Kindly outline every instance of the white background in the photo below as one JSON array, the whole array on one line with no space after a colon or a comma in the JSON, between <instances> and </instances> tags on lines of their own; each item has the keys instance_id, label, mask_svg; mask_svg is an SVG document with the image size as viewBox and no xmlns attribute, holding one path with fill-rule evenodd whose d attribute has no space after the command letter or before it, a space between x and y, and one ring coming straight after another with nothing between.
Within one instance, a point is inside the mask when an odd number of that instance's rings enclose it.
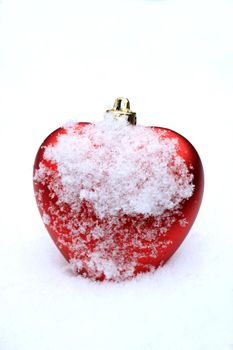
<instances>
[{"instance_id":1,"label":"white background","mask_svg":"<svg viewBox=\"0 0 233 350\"><path fill-rule=\"evenodd\" d=\"M233 350L233 303L232 255L233 140L233 0L124 0L91 0L87 1L71 0L0 0L0 218L0 350L82 350L96 349L143 350L187 350ZM175 130L187 137L197 149L202 159L205 171L205 195L199 216L183 245L165 266L152 275L146 275L122 284L94 283L70 273L64 260L53 244L42 223L35 204L32 187L32 170L34 158L39 146L48 134L68 120L89 121L100 120L104 112L118 96L129 97L133 111L137 111L140 124L164 126Z\"/></svg>"}]
</instances>

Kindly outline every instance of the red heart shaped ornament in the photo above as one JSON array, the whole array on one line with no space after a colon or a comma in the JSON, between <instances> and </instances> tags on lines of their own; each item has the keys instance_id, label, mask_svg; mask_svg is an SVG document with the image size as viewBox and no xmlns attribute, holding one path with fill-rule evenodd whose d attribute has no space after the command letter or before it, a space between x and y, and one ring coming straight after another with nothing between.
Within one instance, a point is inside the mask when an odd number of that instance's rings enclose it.
<instances>
[{"instance_id":1,"label":"red heart shaped ornament","mask_svg":"<svg viewBox=\"0 0 233 350\"><path fill-rule=\"evenodd\" d=\"M44 223L55 244L71 265L74 271L95 280L105 280L118 281L128 279L142 272L152 271L166 262L178 248L188 233L197 215L202 199L204 183L203 168L199 155L190 142L178 133L165 128L136 126L136 114L130 111L128 99L118 98L115 103L114 108L107 113L105 119L97 124L83 123L70 124L56 130L47 137L38 150L34 166L34 187L37 204Z\"/></svg>"}]
</instances>

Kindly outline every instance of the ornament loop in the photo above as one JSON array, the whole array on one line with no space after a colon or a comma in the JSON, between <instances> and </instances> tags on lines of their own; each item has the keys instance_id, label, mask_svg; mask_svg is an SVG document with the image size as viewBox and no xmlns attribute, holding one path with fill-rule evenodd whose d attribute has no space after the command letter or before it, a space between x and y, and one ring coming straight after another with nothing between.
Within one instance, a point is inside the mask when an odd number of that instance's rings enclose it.
<instances>
[{"instance_id":1,"label":"ornament loop","mask_svg":"<svg viewBox=\"0 0 233 350\"><path fill-rule=\"evenodd\" d=\"M127 120L130 124L135 125L136 125L136 113L130 110L130 103L128 99L123 97L120 97L115 100L114 105L112 109L106 111L107 113L111 113L115 118L123 118Z\"/></svg>"}]
</instances>

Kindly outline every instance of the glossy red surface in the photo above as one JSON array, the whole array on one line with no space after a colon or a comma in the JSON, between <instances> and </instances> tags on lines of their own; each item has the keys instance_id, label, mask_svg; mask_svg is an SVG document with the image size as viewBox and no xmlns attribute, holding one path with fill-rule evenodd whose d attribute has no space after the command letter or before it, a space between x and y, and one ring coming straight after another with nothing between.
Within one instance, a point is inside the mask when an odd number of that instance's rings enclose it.
<instances>
[{"instance_id":1,"label":"glossy red surface","mask_svg":"<svg viewBox=\"0 0 233 350\"><path fill-rule=\"evenodd\" d=\"M50 235L60 251L68 261L75 258L85 261L86 257L86 253L79 248L75 249L73 245L68 244L74 240L73 228L77 228L80 221L85 220L87 224L86 227L86 233L79 233L79 241L82 240L86 250L93 251L98 244L104 239L108 240L112 230L112 238L109 243L105 248L105 253L111 259L114 253L121 254L126 267L133 255L137 254L137 263L134 269L133 275L143 272L149 271L165 263L174 253L185 238L193 224L199 210L203 194L204 182L203 167L198 153L189 141L177 133L168 129L151 127L156 134L159 131L163 130L164 134L163 138L176 138L179 144L178 153L185 161L187 166L191 166L194 177L193 181L195 188L192 196L182 204L182 214L188 223L184 226L180 225L179 217L164 234L155 234L152 239L145 238L145 233L157 222L158 218L154 217L145 217L142 215L133 216L125 215L119 215L119 220L122 224L117 227L110 226L106 219L99 220L92 209L83 201L80 212L74 216L71 212L69 205L62 206L62 209L57 203L57 198L52 195L49 186L49 181L53 181L52 177L45 183L34 181L34 190L39 210L42 216L45 214L49 216L50 222L45 224ZM60 128L49 135L42 144L38 151L35 161L34 168L34 173L38 169L41 162L49 169L56 172L56 165L45 161L43 157L44 151L47 146L56 144L59 135L66 133L66 129ZM96 225L100 225L102 228L106 228L106 238L99 238L87 239L87 235ZM95 275L95 272L91 272L86 268L84 263L78 272L93 279L100 280L106 279L104 273ZM89 123L79 123L75 126L79 132ZM140 242L140 248L134 244L135 238ZM61 238L67 244L61 244ZM126 278L123 272L121 280ZM71 226L66 224L71 222ZM160 222L161 227L164 222ZM126 230L129 234L125 235Z\"/></svg>"}]
</instances>

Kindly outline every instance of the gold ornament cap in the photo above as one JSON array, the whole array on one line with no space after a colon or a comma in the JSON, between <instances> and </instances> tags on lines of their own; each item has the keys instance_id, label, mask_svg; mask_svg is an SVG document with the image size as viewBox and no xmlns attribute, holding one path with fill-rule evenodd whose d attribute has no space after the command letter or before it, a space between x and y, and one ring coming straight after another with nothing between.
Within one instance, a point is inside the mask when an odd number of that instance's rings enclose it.
<instances>
[{"instance_id":1,"label":"gold ornament cap","mask_svg":"<svg viewBox=\"0 0 233 350\"><path fill-rule=\"evenodd\" d=\"M134 125L136 125L136 119L137 121L136 114L136 113L130 110L130 103L128 99L123 97L120 97L116 99L114 105L112 109L106 111L107 113L111 113L116 119L121 118L127 120L129 124Z\"/></svg>"}]
</instances>

